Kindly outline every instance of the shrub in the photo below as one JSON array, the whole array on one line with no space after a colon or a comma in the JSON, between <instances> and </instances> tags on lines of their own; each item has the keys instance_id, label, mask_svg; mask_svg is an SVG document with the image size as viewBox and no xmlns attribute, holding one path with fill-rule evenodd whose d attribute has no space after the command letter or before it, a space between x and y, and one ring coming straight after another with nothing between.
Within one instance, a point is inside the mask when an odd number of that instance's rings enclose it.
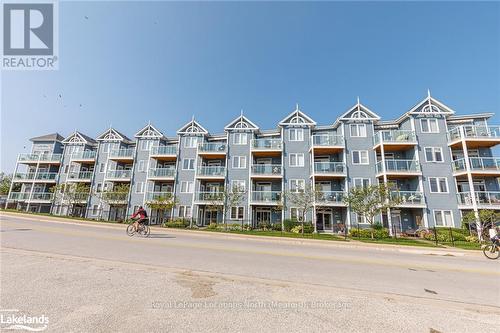
<instances>
[{"instance_id":1,"label":"shrub","mask_svg":"<svg viewBox=\"0 0 500 333\"><path fill-rule=\"evenodd\" d=\"M373 237L376 238L388 238L389 236L389 230L386 228L381 227L377 229L373 228L357 229L359 228L351 228L350 233L351 237L370 238L371 238L371 234L373 230Z\"/></svg>"},{"instance_id":2,"label":"shrub","mask_svg":"<svg viewBox=\"0 0 500 333\"><path fill-rule=\"evenodd\" d=\"M270 230L272 226L271 225L269 222L259 222L258 224L258 228L265 231Z\"/></svg>"},{"instance_id":3,"label":"shrub","mask_svg":"<svg viewBox=\"0 0 500 333\"><path fill-rule=\"evenodd\" d=\"M207 227L207 229L212 230L220 230L221 228L221 227L217 225L219 224L214 223L210 223Z\"/></svg>"},{"instance_id":4,"label":"shrub","mask_svg":"<svg viewBox=\"0 0 500 333\"><path fill-rule=\"evenodd\" d=\"M168 228L187 228L190 224L189 220L181 219L176 219L174 220L168 221L164 223L164 226Z\"/></svg>"},{"instance_id":5,"label":"shrub","mask_svg":"<svg viewBox=\"0 0 500 333\"><path fill-rule=\"evenodd\" d=\"M272 224L271 229L275 231L280 231L282 230L282 226L281 223L277 222L277 223Z\"/></svg>"},{"instance_id":6,"label":"shrub","mask_svg":"<svg viewBox=\"0 0 500 333\"><path fill-rule=\"evenodd\" d=\"M301 233L302 227L299 225L292 227L290 231L293 233Z\"/></svg>"},{"instance_id":7,"label":"shrub","mask_svg":"<svg viewBox=\"0 0 500 333\"><path fill-rule=\"evenodd\" d=\"M478 242L478 238L474 236L466 236L465 239L468 242Z\"/></svg>"},{"instance_id":8,"label":"shrub","mask_svg":"<svg viewBox=\"0 0 500 333\"><path fill-rule=\"evenodd\" d=\"M450 235L450 228L436 228L438 242L451 242L453 237L453 241L466 241L466 238L469 237L467 229L455 228L451 228L451 232L452 236ZM434 229L431 229L430 232L424 235L424 239L435 241L436 237L434 234Z\"/></svg>"},{"instance_id":9,"label":"shrub","mask_svg":"<svg viewBox=\"0 0 500 333\"><path fill-rule=\"evenodd\" d=\"M293 227L297 224L297 221L292 219L285 219L283 223L284 225L284 231L289 232L290 232Z\"/></svg>"},{"instance_id":10,"label":"shrub","mask_svg":"<svg viewBox=\"0 0 500 333\"><path fill-rule=\"evenodd\" d=\"M237 223L231 223L233 224L228 224L227 228L229 229L227 230L236 231L241 231L242 229L242 228L241 224Z\"/></svg>"},{"instance_id":11,"label":"shrub","mask_svg":"<svg viewBox=\"0 0 500 333\"><path fill-rule=\"evenodd\" d=\"M313 226L311 222L305 222L304 225L304 233L308 233L309 234L313 232L314 230ZM290 231L293 233L302 233L302 224L299 223L293 227L292 227Z\"/></svg>"}]
</instances>

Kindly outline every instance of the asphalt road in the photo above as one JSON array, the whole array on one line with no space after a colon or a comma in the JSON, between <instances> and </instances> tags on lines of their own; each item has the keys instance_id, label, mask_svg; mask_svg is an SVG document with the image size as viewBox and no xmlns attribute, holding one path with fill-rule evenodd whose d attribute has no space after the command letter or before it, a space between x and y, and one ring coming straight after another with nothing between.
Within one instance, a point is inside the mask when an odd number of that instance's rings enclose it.
<instances>
[{"instance_id":1,"label":"asphalt road","mask_svg":"<svg viewBox=\"0 0 500 333\"><path fill-rule=\"evenodd\" d=\"M338 242L321 242L243 238L218 234L158 229L153 230L150 238L128 237L123 225L73 223L54 221L44 217L7 215L1 214L1 274L0 309L36 316L44 315L50 318L47 331L66 332L142 332L219 332L223 330L238 332L317 332L321 331L352 332L469 332L500 331L500 260L492 261L478 255L432 255L427 249L400 252L388 247L353 246Z\"/></svg>"}]
</instances>

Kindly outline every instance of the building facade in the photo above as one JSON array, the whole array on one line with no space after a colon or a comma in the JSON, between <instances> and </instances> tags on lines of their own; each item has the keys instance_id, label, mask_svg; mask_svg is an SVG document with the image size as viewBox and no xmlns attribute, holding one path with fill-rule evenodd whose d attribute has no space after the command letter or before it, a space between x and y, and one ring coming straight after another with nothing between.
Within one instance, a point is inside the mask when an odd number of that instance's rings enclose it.
<instances>
[{"instance_id":1,"label":"building facade","mask_svg":"<svg viewBox=\"0 0 500 333\"><path fill-rule=\"evenodd\" d=\"M350 211L342 199L351 187L390 182L394 190L391 195L400 196L401 204L379 217L381 223L393 230L402 230L436 226L461 226L461 215L468 211L477 212L482 209L500 209L500 158L493 155L493 147L500 143L500 127L487 123L492 113L457 116L451 108L429 95L396 120L385 121L359 101L329 125L319 125L297 107L272 130L263 130L242 114L225 126L222 134L211 134L193 119L179 129L174 137L166 136L151 124L138 131L132 140L112 127L95 139L76 131L67 138L54 134L33 138L31 154L19 154L6 206L22 210L114 220L125 219L140 205L148 209L152 224L172 218L186 218L201 226L223 220L254 225L261 223L279 223L283 220L300 216L300 209L289 202L283 194L289 191L300 191L307 186L317 192L314 207L307 215L307 220L312 221L317 232L336 232L345 228L365 224L363 218ZM236 206L228 206L220 193L237 188L245 194ZM151 202L164 197L175 197L175 207L166 211L152 208ZM74 193L61 191L61 187L71 184Z\"/></svg>"}]
</instances>

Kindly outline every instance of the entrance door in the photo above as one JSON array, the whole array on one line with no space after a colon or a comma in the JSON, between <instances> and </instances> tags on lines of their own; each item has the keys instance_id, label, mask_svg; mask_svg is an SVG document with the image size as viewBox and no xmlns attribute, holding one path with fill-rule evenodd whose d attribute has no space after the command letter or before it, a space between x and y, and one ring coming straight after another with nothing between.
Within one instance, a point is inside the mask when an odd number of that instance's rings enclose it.
<instances>
[{"instance_id":1,"label":"entrance door","mask_svg":"<svg viewBox=\"0 0 500 333\"><path fill-rule=\"evenodd\" d=\"M257 226L260 223L271 223L271 210L266 208L258 208L256 209L255 220Z\"/></svg>"},{"instance_id":2,"label":"entrance door","mask_svg":"<svg viewBox=\"0 0 500 333\"><path fill-rule=\"evenodd\" d=\"M324 230L332 230L332 212L329 210L318 210L316 214L316 226L317 230L321 231Z\"/></svg>"},{"instance_id":3,"label":"entrance door","mask_svg":"<svg viewBox=\"0 0 500 333\"><path fill-rule=\"evenodd\" d=\"M401 221L401 217L400 213L391 213L391 222L394 229L396 233L401 233L402 229Z\"/></svg>"},{"instance_id":4,"label":"entrance door","mask_svg":"<svg viewBox=\"0 0 500 333\"><path fill-rule=\"evenodd\" d=\"M205 225L215 224L217 223L217 219L218 211L216 210L210 209L206 209L205 212L205 216L204 221Z\"/></svg>"}]
</instances>

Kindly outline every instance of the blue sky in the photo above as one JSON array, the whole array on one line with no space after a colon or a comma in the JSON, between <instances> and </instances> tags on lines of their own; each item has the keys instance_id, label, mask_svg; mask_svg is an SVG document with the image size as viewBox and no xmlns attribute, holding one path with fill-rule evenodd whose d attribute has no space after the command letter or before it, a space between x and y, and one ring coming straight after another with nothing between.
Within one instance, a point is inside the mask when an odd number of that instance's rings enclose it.
<instances>
[{"instance_id":1,"label":"blue sky","mask_svg":"<svg viewBox=\"0 0 500 333\"><path fill-rule=\"evenodd\" d=\"M28 151L30 137L58 131L65 136L77 129L90 136L98 135L111 125L130 136L150 121L167 135L171 135L194 115L210 132L218 132L243 109L245 114L262 128L272 128L299 103L302 109L320 124L331 123L360 97L361 101L384 118L394 119L427 95L427 90L461 114L487 111L499 114L500 104L500 4L493 2L400 2L263 3L61 2L60 7L60 70L47 72L2 72L1 131L1 171L13 171L17 152ZM497 114L492 123L500 124Z\"/></svg>"}]
</instances>

